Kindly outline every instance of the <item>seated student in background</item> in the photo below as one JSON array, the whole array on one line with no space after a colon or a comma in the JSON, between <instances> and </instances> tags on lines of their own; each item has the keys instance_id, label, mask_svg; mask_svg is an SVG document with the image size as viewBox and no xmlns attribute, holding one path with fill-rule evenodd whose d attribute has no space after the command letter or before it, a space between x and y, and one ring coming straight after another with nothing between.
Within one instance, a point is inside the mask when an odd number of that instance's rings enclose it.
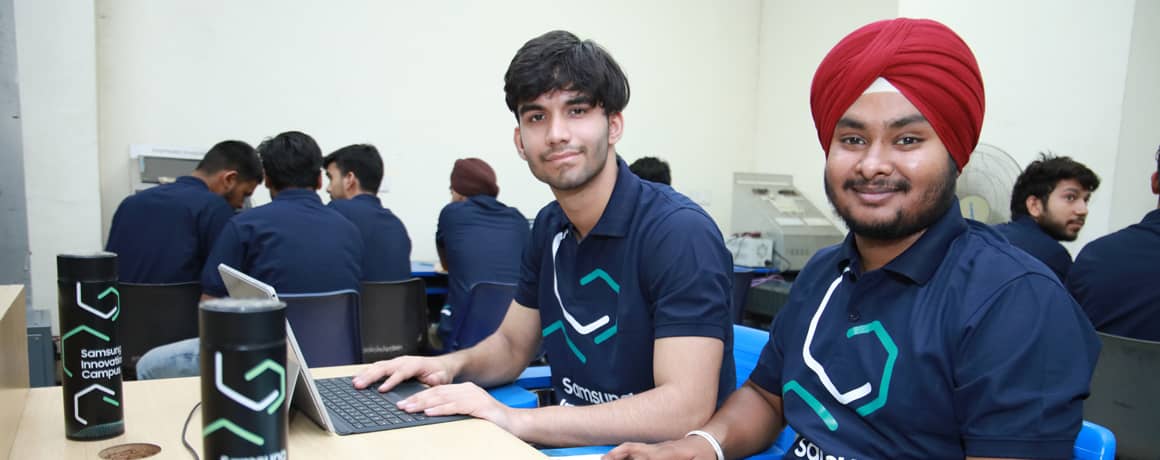
<instances>
[{"instance_id":1,"label":"seated student in background","mask_svg":"<svg viewBox=\"0 0 1160 460\"><path fill-rule=\"evenodd\" d=\"M358 229L338 212L323 205L316 191L321 187L322 154L315 141L303 132L290 131L266 140L258 148L272 201L236 216L227 223L211 252L201 275L203 299L223 297L228 295L217 268L218 264L224 263L272 286L279 293L314 293L360 289L363 244ZM195 338L158 347L146 353L137 364L138 378L143 379L194 376L199 374L199 341Z\"/></svg>"},{"instance_id":2,"label":"seated student in background","mask_svg":"<svg viewBox=\"0 0 1160 460\"><path fill-rule=\"evenodd\" d=\"M670 168L667 162L654 157L642 157L632 163L629 167L630 171L642 179L652 182L671 185L671 177Z\"/></svg>"},{"instance_id":3,"label":"seated student in background","mask_svg":"<svg viewBox=\"0 0 1160 460\"><path fill-rule=\"evenodd\" d=\"M456 160L450 178L451 202L442 209L439 216L436 235L436 244L441 263L448 274L449 287L446 304L442 310L438 331L445 350L457 331L454 330L456 307L467 302L471 286L483 281L515 284L519 281L521 256L529 236L528 220L516 208L508 206L497 200L499 190L494 170L483 160L476 158Z\"/></svg>"},{"instance_id":4,"label":"seated student in background","mask_svg":"<svg viewBox=\"0 0 1160 460\"><path fill-rule=\"evenodd\" d=\"M330 183L326 189L332 201L327 205L355 224L362 236L364 247L362 255L363 281L401 281L411 277L410 261L411 241L404 225L391 211L383 207L377 195L384 172L383 162L376 148L368 144L357 144L341 148L324 158L323 164Z\"/></svg>"},{"instance_id":5,"label":"seated student in background","mask_svg":"<svg viewBox=\"0 0 1160 460\"><path fill-rule=\"evenodd\" d=\"M1100 180L1092 170L1068 157L1057 157L1042 153L1040 158L1030 164L1017 179L1012 192L1011 205L1012 222L995 226L1014 246L1021 248L1047 265L1057 276L1061 282L1065 280L1072 263L1071 255L1058 241L1074 241L1085 222L1091 195L1099 186Z\"/></svg>"},{"instance_id":6,"label":"seated student in background","mask_svg":"<svg viewBox=\"0 0 1160 460\"><path fill-rule=\"evenodd\" d=\"M1097 330L1112 334L1145 340L1160 341L1160 209L1154 209L1146 214L1141 222L1090 242L1080 251L1066 281L1068 289L1083 308ZM1153 194L1160 194L1160 149L1157 153L1157 170L1151 174L1151 189Z\"/></svg>"},{"instance_id":7,"label":"seated student in background","mask_svg":"<svg viewBox=\"0 0 1160 460\"><path fill-rule=\"evenodd\" d=\"M786 454L786 459L906 459L1069 458L1082 421L1082 408L1100 345L1083 312L1048 270L989 227L962 217L954 194L957 175L976 146L984 116L983 83L975 59L967 45L951 29L934 21L902 18L871 23L846 36L825 56L813 78L810 101L818 138L826 154L824 173L827 196L851 231L843 243L819 251L799 273L785 308L774 318L769 341L747 383L735 392L707 425L679 440L655 446L628 444L611 451L605 459L687 459L740 458L766 449L788 423L798 436Z\"/></svg>"},{"instance_id":8,"label":"seated student in background","mask_svg":"<svg viewBox=\"0 0 1160 460\"><path fill-rule=\"evenodd\" d=\"M436 358L404 357L373 364L354 379L355 387L364 388L384 377L390 378L378 387L382 392L411 377L436 386L398 403L403 410L431 414L465 414L487 419L528 442L558 446L607 444L627 440L657 440L675 437L703 423L735 386L730 308L732 264L717 226L703 209L670 188L650 185L633 175L614 150L625 126L622 112L629 99L629 82L611 56L601 46L564 31L553 31L528 41L514 56L503 80L507 105L518 121L513 136L517 151L537 179L549 185L556 199L539 212L524 256L517 292L498 331L475 346ZM513 410L495 400L479 387L513 381L540 349L541 340L550 359L552 382L560 406Z\"/></svg>"},{"instance_id":9,"label":"seated student in background","mask_svg":"<svg viewBox=\"0 0 1160 460\"><path fill-rule=\"evenodd\" d=\"M224 225L244 203L263 178L260 160L252 146L240 141L223 141L212 147L189 176L178 177L174 183L158 185L126 197L118 207L113 218L106 249L118 255L119 280L123 282L158 284L197 281L209 252Z\"/></svg>"}]
</instances>

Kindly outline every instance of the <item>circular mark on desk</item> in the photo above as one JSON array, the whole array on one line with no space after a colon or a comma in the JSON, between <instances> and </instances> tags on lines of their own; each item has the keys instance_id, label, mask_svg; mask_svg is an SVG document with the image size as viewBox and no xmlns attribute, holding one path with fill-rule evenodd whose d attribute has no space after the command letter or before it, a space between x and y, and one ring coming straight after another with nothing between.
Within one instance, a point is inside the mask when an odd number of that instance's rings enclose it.
<instances>
[{"instance_id":1,"label":"circular mark on desk","mask_svg":"<svg viewBox=\"0 0 1160 460\"><path fill-rule=\"evenodd\" d=\"M114 446L104 449L98 453L99 457L104 460L129 460L140 459L154 456L161 451L161 447L155 444L143 443L132 443L128 444L123 444Z\"/></svg>"}]
</instances>

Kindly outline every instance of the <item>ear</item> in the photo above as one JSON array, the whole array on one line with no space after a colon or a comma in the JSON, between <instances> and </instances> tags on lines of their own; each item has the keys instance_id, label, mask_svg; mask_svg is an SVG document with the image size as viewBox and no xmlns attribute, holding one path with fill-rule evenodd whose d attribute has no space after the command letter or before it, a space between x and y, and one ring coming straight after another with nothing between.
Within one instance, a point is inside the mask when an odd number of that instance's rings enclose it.
<instances>
[{"instance_id":1,"label":"ear","mask_svg":"<svg viewBox=\"0 0 1160 460\"><path fill-rule=\"evenodd\" d=\"M513 141L519 155L522 160L527 161L528 159L527 155L526 155L521 135L521 131L519 126L514 128Z\"/></svg>"},{"instance_id":2,"label":"ear","mask_svg":"<svg viewBox=\"0 0 1160 460\"><path fill-rule=\"evenodd\" d=\"M1160 172L1154 172L1151 177L1151 186L1153 194L1160 194Z\"/></svg>"},{"instance_id":3,"label":"ear","mask_svg":"<svg viewBox=\"0 0 1160 460\"><path fill-rule=\"evenodd\" d=\"M1025 205L1029 213L1033 218L1037 219L1043 214L1043 210L1042 201L1037 197L1033 195L1029 195L1025 200Z\"/></svg>"},{"instance_id":4,"label":"ear","mask_svg":"<svg viewBox=\"0 0 1160 460\"><path fill-rule=\"evenodd\" d=\"M231 189L237 184L238 180L238 174L236 170L228 170L223 172L220 176L220 180L227 190Z\"/></svg>"},{"instance_id":5,"label":"ear","mask_svg":"<svg viewBox=\"0 0 1160 460\"><path fill-rule=\"evenodd\" d=\"M610 145L615 145L621 138L623 133L624 123L623 113L619 112L618 113L608 116L608 141Z\"/></svg>"},{"instance_id":6,"label":"ear","mask_svg":"<svg viewBox=\"0 0 1160 460\"><path fill-rule=\"evenodd\" d=\"M352 171L345 173L342 179L342 184L344 189L351 189L360 190L361 188L357 178Z\"/></svg>"}]
</instances>

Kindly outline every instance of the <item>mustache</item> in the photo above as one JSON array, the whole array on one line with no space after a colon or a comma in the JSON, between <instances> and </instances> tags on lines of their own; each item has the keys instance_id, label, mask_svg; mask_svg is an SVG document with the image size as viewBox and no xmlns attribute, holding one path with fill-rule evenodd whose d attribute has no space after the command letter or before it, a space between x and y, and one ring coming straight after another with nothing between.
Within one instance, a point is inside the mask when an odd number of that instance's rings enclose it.
<instances>
[{"instance_id":1,"label":"mustache","mask_svg":"<svg viewBox=\"0 0 1160 460\"><path fill-rule=\"evenodd\" d=\"M541 160L546 161L558 154L568 151L575 151L582 155L587 154L587 147L580 145L567 145L564 146L553 148L541 154L540 155Z\"/></svg>"},{"instance_id":2,"label":"mustache","mask_svg":"<svg viewBox=\"0 0 1160 460\"><path fill-rule=\"evenodd\" d=\"M905 179L877 179L871 180L863 178L852 178L844 181L842 185L844 190L853 190L857 192L875 193L894 192L900 192L905 193L911 191L911 183Z\"/></svg>"}]
</instances>

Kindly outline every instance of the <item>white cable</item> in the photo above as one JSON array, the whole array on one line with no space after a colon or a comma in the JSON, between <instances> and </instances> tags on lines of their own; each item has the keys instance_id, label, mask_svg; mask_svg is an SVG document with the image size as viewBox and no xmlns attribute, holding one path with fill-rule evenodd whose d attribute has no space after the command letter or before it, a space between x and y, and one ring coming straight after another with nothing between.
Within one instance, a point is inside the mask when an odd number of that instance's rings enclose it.
<instances>
[{"instance_id":1,"label":"white cable","mask_svg":"<svg viewBox=\"0 0 1160 460\"><path fill-rule=\"evenodd\" d=\"M699 430L694 430L686 434L686 437L693 436L698 436L708 441L714 450L716 455L716 460L726 460L722 449L719 443L710 433Z\"/></svg>"}]
</instances>

